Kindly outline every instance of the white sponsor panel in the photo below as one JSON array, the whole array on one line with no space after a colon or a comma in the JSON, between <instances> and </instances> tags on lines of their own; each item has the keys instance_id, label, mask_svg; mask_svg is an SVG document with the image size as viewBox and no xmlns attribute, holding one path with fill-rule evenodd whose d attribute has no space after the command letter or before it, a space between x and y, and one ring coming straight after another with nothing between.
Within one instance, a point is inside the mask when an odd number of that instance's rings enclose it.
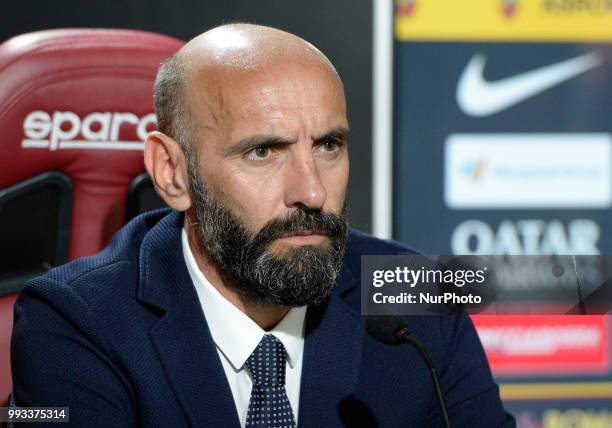
<instances>
[{"instance_id":1,"label":"white sponsor panel","mask_svg":"<svg viewBox=\"0 0 612 428\"><path fill-rule=\"evenodd\" d=\"M44 111L34 111L27 115L23 123L24 137L20 146L29 149L48 149L52 151L60 149L96 149L119 150L142 150L149 126L156 123L155 115L151 113L140 117L130 112L94 112L81 119L75 112L65 111L56 111L50 114ZM120 131L123 127L132 127L140 141L125 141L119 140Z\"/></svg>"},{"instance_id":2,"label":"white sponsor panel","mask_svg":"<svg viewBox=\"0 0 612 428\"><path fill-rule=\"evenodd\" d=\"M444 188L445 204L452 209L552 209L575 208L609 208L612 204L611 170L612 154L612 135L603 133L574 133L552 134L497 133L493 134L451 134L445 142Z\"/></svg>"}]
</instances>

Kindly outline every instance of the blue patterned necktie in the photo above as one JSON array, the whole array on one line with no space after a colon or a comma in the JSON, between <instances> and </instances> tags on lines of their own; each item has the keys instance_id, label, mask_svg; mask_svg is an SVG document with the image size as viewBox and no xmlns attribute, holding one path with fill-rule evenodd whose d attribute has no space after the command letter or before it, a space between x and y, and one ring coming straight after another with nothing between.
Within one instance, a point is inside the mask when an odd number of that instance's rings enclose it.
<instances>
[{"instance_id":1,"label":"blue patterned necktie","mask_svg":"<svg viewBox=\"0 0 612 428\"><path fill-rule=\"evenodd\" d=\"M292 428L296 426L294 416L285 389L286 352L282 343L274 335L266 334L246 362L248 368L252 376L253 384L247 415L246 428Z\"/></svg>"}]
</instances>

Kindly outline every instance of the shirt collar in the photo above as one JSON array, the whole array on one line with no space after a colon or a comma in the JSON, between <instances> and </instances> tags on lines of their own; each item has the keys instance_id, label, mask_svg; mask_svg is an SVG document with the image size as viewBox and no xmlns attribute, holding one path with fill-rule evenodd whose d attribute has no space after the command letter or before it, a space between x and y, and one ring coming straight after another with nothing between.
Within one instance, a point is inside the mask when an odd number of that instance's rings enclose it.
<instances>
[{"instance_id":1,"label":"shirt collar","mask_svg":"<svg viewBox=\"0 0 612 428\"><path fill-rule=\"evenodd\" d=\"M304 323L306 311L306 306L292 308L278 324L270 331L266 331L224 297L206 278L198 267L188 241L185 226L182 231L182 241L183 253L190 276L193 282L209 328L213 339L216 345L232 364L234 370L239 371L253 352L265 334L274 334L284 345L290 366L294 367L302 355L304 336Z\"/></svg>"}]
</instances>

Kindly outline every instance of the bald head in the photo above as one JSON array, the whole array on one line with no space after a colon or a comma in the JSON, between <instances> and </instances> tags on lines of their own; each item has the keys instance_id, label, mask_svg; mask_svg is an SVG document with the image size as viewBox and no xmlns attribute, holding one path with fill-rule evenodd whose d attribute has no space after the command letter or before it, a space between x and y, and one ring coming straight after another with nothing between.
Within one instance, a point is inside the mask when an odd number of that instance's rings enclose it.
<instances>
[{"instance_id":1,"label":"bald head","mask_svg":"<svg viewBox=\"0 0 612 428\"><path fill-rule=\"evenodd\" d=\"M194 129L193 104L199 102L210 106L221 101L218 95L229 85L233 84L233 79L241 79L240 75L248 75L290 65L296 72L305 66L313 66L326 71L327 76L342 88L342 83L335 69L327 57L313 45L297 36L281 30L265 26L242 23L224 25L214 28L194 38L164 63L158 73L155 85L155 108L158 120L158 129L176 140L185 151L189 149L187 142L193 138Z\"/></svg>"},{"instance_id":2,"label":"bald head","mask_svg":"<svg viewBox=\"0 0 612 428\"><path fill-rule=\"evenodd\" d=\"M191 40L177 54L186 66L186 69L198 69L202 67L219 67L237 70L251 70L270 65L277 61L297 61L318 62L326 65L333 70L331 62L313 45L297 36L281 30L265 26L250 24L228 24L210 30Z\"/></svg>"},{"instance_id":3,"label":"bald head","mask_svg":"<svg viewBox=\"0 0 612 428\"><path fill-rule=\"evenodd\" d=\"M296 262L287 272L292 279L303 275L308 286L301 291L318 289L311 280L318 274L303 266L327 266L319 273L325 284L335 276L326 257L309 262L302 258L301 248L329 256L344 237L343 215L349 169L348 144L348 125L343 87L338 75L328 59L312 45L296 36L273 28L246 24L231 24L212 29L189 42L160 68L156 83L155 103L159 130L149 133L145 146L145 164L158 192L169 206L179 211L185 211L192 239L225 270L248 285L269 277L280 288L288 286L287 295L297 296L300 285L279 274L278 265L273 262L267 274L261 268L263 258ZM232 267L243 269L247 255L259 254L247 249L246 241L263 242L261 236L268 237L262 247L267 256L253 256L253 276L241 277ZM337 220L333 233L324 218L324 213ZM318 223L306 222L305 217L320 219Z\"/></svg>"}]
</instances>

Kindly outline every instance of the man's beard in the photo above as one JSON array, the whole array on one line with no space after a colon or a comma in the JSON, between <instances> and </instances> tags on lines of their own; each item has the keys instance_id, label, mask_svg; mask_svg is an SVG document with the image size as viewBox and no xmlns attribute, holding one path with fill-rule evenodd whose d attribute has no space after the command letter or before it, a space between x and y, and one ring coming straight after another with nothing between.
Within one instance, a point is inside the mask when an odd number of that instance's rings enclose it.
<instances>
[{"instance_id":1,"label":"man's beard","mask_svg":"<svg viewBox=\"0 0 612 428\"><path fill-rule=\"evenodd\" d=\"M270 220L255 234L249 232L240 220L218 201L214 199L199 175L196 154L188 154L189 184L197 221L196 230L201 246L220 270L230 287L237 291L245 298L254 302L264 302L275 305L292 307L320 303L331 293L342 265L347 236L346 203L340 215L315 210L297 209L287 217ZM286 251L280 256L271 253L268 246L287 232L314 231L328 236L329 244L321 246L299 246Z\"/></svg>"}]
</instances>

